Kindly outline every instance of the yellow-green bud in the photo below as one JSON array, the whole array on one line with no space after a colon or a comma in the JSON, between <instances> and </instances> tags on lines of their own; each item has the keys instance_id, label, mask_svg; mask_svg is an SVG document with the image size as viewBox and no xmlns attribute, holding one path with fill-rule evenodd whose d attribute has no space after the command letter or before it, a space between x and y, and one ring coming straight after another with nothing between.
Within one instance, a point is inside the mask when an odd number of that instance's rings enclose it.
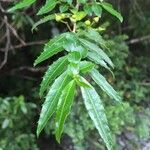
<instances>
[{"instance_id":1,"label":"yellow-green bud","mask_svg":"<svg viewBox=\"0 0 150 150\"><path fill-rule=\"evenodd\" d=\"M62 20L62 16L60 15L55 15L56 22L57 20L58 22Z\"/></svg>"},{"instance_id":2,"label":"yellow-green bud","mask_svg":"<svg viewBox=\"0 0 150 150\"><path fill-rule=\"evenodd\" d=\"M94 17L93 20L95 20L93 21L97 23L98 22L100 18L98 17Z\"/></svg>"},{"instance_id":3,"label":"yellow-green bud","mask_svg":"<svg viewBox=\"0 0 150 150\"><path fill-rule=\"evenodd\" d=\"M66 18L66 16L63 12L63 14L61 14L61 18L64 19Z\"/></svg>"},{"instance_id":4,"label":"yellow-green bud","mask_svg":"<svg viewBox=\"0 0 150 150\"><path fill-rule=\"evenodd\" d=\"M72 15L72 18L75 19L76 19L76 15Z\"/></svg>"},{"instance_id":5,"label":"yellow-green bud","mask_svg":"<svg viewBox=\"0 0 150 150\"><path fill-rule=\"evenodd\" d=\"M98 31L104 31L106 29L101 27L100 27L99 26Z\"/></svg>"},{"instance_id":6,"label":"yellow-green bud","mask_svg":"<svg viewBox=\"0 0 150 150\"><path fill-rule=\"evenodd\" d=\"M90 26L91 24L90 20L86 20L85 23L87 26Z\"/></svg>"},{"instance_id":7,"label":"yellow-green bud","mask_svg":"<svg viewBox=\"0 0 150 150\"><path fill-rule=\"evenodd\" d=\"M75 19L72 17L70 18L71 22L75 23L76 21L76 19Z\"/></svg>"},{"instance_id":8,"label":"yellow-green bud","mask_svg":"<svg viewBox=\"0 0 150 150\"><path fill-rule=\"evenodd\" d=\"M90 20L86 20L85 23L88 27L89 26L91 25L91 21Z\"/></svg>"}]
</instances>

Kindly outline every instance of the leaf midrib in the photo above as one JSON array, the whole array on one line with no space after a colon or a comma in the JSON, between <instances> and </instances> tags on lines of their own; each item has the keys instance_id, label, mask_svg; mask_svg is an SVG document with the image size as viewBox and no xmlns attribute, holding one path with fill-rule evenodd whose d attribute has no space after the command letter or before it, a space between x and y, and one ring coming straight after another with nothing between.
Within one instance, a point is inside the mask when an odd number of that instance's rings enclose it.
<instances>
[{"instance_id":1,"label":"leaf midrib","mask_svg":"<svg viewBox=\"0 0 150 150\"><path fill-rule=\"evenodd\" d=\"M55 70L55 72L54 70L51 76L52 77L55 73L58 68L67 60L67 56L57 67ZM45 82L46 87L47 86L49 81L50 81L50 77L47 82ZM43 89L43 88L42 87L42 89Z\"/></svg>"},{"instance_id":2,"label":"leaf midrib","mask_svg":"<svg viewBox=\"0 0 150 150\"><path fill-rule=\"evenodd\" d=\"M49 107L52 106L55 101L55 100L57 96L60 91L59 91L64 83L65 79L66 81L67 76L67 74L62 82L62 83L60 87L58 91L57 89L57 94L55 94L55 95L52 102L51 103ZM46 126L45 125L47 121L48 120L45 120L42 126ZM49 109L46 114L49 114L49 110L50 111ZM54 112L51 114L52 115Z\"/></svg>"},{"instance_id":3,"label":"leaf midrib","mask_svg":"<svg viewBox=\"0 0 150 150\"><path fill-rule=\"evenodd\" d=\"M106 140L107 138L105 135L105 133L102 127L101 128L101 124L102 126L101 121L98 115L97 114L97 110L96 112L95 106L91 100L92 99L90 94L89 93L88 91L87 93L88 95L91 99L90 100L96 114L97 118L98 118L100 127L103 133L103 134L105 137ZM107 142L108 143L109 143L108 139Z\"/></svg>"},{"instance_id":4,"label":"leaf midrib","mask_svg":"<svg viewBox=\"0 0 150 150\"><path fill-rule=\"evenodd\" d=\"M65 105L66 103L67 98L70 93L70 89L73 87L71 85L66 96L65 97L65 98L62 108L60 112L61 116L60 114L59 124L61 122L62 114L64 113L62 113Z\"/></svg>"}]
</instances>

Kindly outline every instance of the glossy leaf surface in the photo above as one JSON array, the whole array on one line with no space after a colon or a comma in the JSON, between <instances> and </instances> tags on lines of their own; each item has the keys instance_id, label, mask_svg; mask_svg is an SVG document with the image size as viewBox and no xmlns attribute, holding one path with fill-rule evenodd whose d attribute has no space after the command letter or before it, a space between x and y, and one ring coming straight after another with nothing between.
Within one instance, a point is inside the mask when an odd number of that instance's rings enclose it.
<instances>
[{"instance_id":1,"label":"glossy leaf surface","mask_svg":"<svg viewBox=\"0 0 150 150\"><path fill-rule=\"evenodd\" d=\"M90 74L93 80L100 86L102 90L106 92L109 96L119 102L121 102L121 99L119 95L107 81L96 69L94 69L90 72L92 73Z\"/></svg>"},{"instance_id":2,"label":"glossy leaf surface","mask_svg":"<svg viewBox=\"0 0 150 150\"><path fill-rule=\"evenodd\" d=\"M49 12L54 9L55 5L56 7L57 1L55 0L46 0L46 2L44 6L42 7L41 8L37 14L38 15L42 15Z\"/></svg>"},{"instance_id":3,"label":"glossy leaf surface","mask_svg":"<svg viewBox=\"0 0 150 150\"><path fill-rule=\"evenodd\" d=\"M62 134L64 126L65 121L70 112L74 97L75 93L75 82L74 80L72 81L67 85L63 91L61 96L59 100L59 102L57 108L56 116L55 125L56 129L55 127L55 135L58 142L60 143L61 134Z\"/></svg>"},{"instance_id":4,"label":"glossy leaf surface","mask_svg":"<svg viewBox=\"0 0 150 150\"><path fill-rule=\"evenodd\" d=\"M56 110L56 109L58 102L59 99L63 89L71 80L67 73L65 71L62 75L57 78L49 90L48 95L47 93L46 99L42 107L42 109L40 115L39 122L38 120L37 135L39 136L40 133L45 126L46 124L49 120L52 115Z\"/></svg>"},{"instance_id":5,"label":"glossy leaf surface","mask_svg":"<svg viewBox=\"0 0 150 150\"><path fill-rule=\"evenodd\" d=\"M102 2L101 5L103 8L111 14L118 18L120 21L121 23L123 20L123 18L119 12L115 10L111 4L110 3Z\"/></svg>"},{"instance_id":6,"label":"glossy leaf surface","mask_svg":"<svg viewBox=\"0 0 150 150\"><path fill-rule=\"evenodd\" d=\"M82 44L89 49L89 50L94 51L98 54L96 55L99 55L100 58L103 58L101 59L108 63L111 67L115 67L114 66L111 60L103 50L98 47L98 46L91 42L87 40L83 39L79 38L81 39L79 39Z\"/></svg>"},{"instance_id":7,"label":"glossy leaf surface","mask_svg":"<svg viewBox=\"0 0 150 150\"><path fill-rule=\"evenodd\" d=\"M88 112L98 131L105 143L108 149L108 150L112 150L112 140L110 130L108 126L107 118L106 117L104 108L101 100L99 96L93 87L91 88L85 88L81 87L81 90L84 101L85 106Z\"/></svg>"},{"instance_id":8,"label":"glossy leaf surface","mask_svg":"<svg viewBox=\"0 0 150 150\"><path fill-rule=\"evenodd\" d=\"M36 65L40 63L54 55L57 54L57 53L62 51L64 49L62 48L65 38L65 37L67 33L65 34L66 33L62 34L58 36L57 36L51 40L45 45L44 50L41 54L35 61L34 65Z\"/></svg>"},{"instance_id":9,"label":"glossy leaf surface","mask_svg":"<svg viewBox=\"0 0 150 150\"><path fill-rule=\"evenodd\" d=\"M8 10L8 12L11 12L16 10L21 9L25 7L27 7L34 3L35 2L37 1L35 0L22 0L22 1L18 3L13 7Z\"/></svg>"},{"instance_id":10,"label":"glossy leaf surface","mask_svg":"<svg viewBox=\"0 0 150 150\"><path fill-rule=\"evenodd\" d=\"M79 65L80 71L82 73L86 73L90 71L94 68L95 65L91 62L87 61L81 61Z\"/></svg>"},{"instance_id":11,"label":"glossy leaf surface","mask_svg":"<svg viewBox=\"0 0 150 150\"><path fill-rule=\"evenodd\" d=\"M41 19L33 25L32 30L32 31L38 26L51 20L55 19L55 15L53 14L54 15L49 15L44 17L44 18Z\"/></svg>"},{"instance_id":12,"label":"glossy leaf surface","mask_svg":"<svg viewBox=\"0 0 150 150\"><path fill-rule=\"evenodd\" d=\"M44 92L54 80L57 76L58 76L67 68L68 60L67 56L62 57L60 58L51 65L49 67L44 76L40 86L40 96L42 97Z\"/></svg>"}]
</instances>

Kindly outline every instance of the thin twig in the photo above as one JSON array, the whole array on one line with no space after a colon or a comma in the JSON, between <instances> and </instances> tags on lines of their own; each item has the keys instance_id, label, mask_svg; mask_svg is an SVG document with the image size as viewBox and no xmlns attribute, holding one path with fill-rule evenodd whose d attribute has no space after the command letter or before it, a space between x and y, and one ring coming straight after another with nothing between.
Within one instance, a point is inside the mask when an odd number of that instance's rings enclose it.
<instances>
[{"instance_id":1,"label":"thin twig","mask_svg":"<svg viewBox=\"0 0 150 150\"><path fill-rule=\"evenodd\" d=\"M75 34L76 30L77 24L75 21L73 24L73 28L72 32L74 32ZM77 11L79 8L79 4L77 0L76 5Z\"/></svg>"},{"instance_id":2,"label":"thin twig","mask_svg":"<svg viewBox=\"0 0 150 150\"><path fill-rule=\"evenodd\" d=\"M47 67L40 67L36 68L28 66L21 66L21 67L13 69L11 72L14 74L14 72L27 70L28 71L35 73L40 72L44 72L45 71Z\"/></svg>"},{"instance_id":3,"label":"thin twig","mask_svg":"<svg viewBox=\"0 0 150 150\"><path fill-rule=\"evenodd\" d=\"M72 31L70 26L69 26L68 22L61 20L62 23L66 24L66 25L70 32L71 31Z\"/></svg>"},{"instance_id":4,"label":"thin twig","mask_svg":"<svg viewBox=\"0 0 150 150\"><path fill-rule=\"evenodd\" d=\"M47 42L49 40L40 40L42 41L37 41L25 43L25 45L20 44L16 45L13 46L8 49L10 50L15 49L19 49L24 47L36 45L41 45ZM5 50L5 48L1 48L0 51L4 52Z\"/></svg>"},{"instance_id":5,"label":"thin twig","mask_svg":"<svg viewBox=\"0 0 150 150\"><path fill-rule=\"evenodd\" d=\"M10 32L8 27L6 24L6 37L7 39L5 48L4 57L4 58L1 64L0 65L0 70L7 62L8 53L10 45ZM7 16L4 16L5 23L6 22L8 22L8 20Z\"/></svg>"},{"instance_id":6,"label":"thin twig","mask_svg":"<svg viewBox=\"0 0 150 150\"><path fill-rule=\"evenodd\" d=\"M146 40L150 40L150 35L145 36L140 38L136 38L126 42L128 44L133 44L141 42Z\"/></svg>"},{"instance_id":7,"label":"thin twig","mask_svg":"<svg viewBox=\"0 0 150 150\"><path fill-rule=\"evenodd\" d=\"M15 28L12 27L12 25L5 21L6 25L7 25L14 35L22 44L22 45L26 45L25 44L24 40L20 37L15 29Z\"/></svg>"}]
</instances>

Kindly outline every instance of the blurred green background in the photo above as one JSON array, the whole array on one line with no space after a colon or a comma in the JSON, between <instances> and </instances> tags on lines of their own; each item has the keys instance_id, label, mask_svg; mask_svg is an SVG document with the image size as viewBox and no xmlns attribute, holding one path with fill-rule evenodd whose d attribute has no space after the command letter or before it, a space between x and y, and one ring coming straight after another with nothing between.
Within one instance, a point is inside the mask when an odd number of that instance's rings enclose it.
<instances>
[{"instance_id":1,"label":"blurred green background","mask_svg":"<svg viewBox=\"0 0 150 150\"><path fill-rule=\"evenodd\" d=\"M57 34L67 30L64 26L54 22L49 22L39 27L37 31L31 32L32 25L39 19L35 14L42 3L42 0L40 1L30 8L11 14L7 13L6 10L13 5L12 1L0 0L0 150L104 150L106 149L88 115L85 110L79 92L73 107L71 114L66 123L63 137L60 146L55 140L53 134L54 124L52 118L41 135L37 140L35 135L36 127L43 99L40 99L38 94L39 90L39 84L46 68L48 64L50 64L59 57L62 53L54 57L43 64L35 68L33 66L33 62L42 49L45 42L52 37ZM98 91L103 99L105 106L107 116L111 130L113 134L113 139L115 143L115 150L150 150L150 76L150 19L150 0L111 0L110 2L121 12L124 17L124 21L122 24L110 15L105 13L98 24L107 30L102 32L102 34L106 40L111 51L107 52L116 66L114 70L115 78L114 80L110 73L100 68L100 71L104 73L108 80L122 96L123 100L123 105L114 104L112 100L100 90ZM4 51L8 45L8 52ZM9 33L9 40L7 37Z\"/></svg>"}]
</instances>

